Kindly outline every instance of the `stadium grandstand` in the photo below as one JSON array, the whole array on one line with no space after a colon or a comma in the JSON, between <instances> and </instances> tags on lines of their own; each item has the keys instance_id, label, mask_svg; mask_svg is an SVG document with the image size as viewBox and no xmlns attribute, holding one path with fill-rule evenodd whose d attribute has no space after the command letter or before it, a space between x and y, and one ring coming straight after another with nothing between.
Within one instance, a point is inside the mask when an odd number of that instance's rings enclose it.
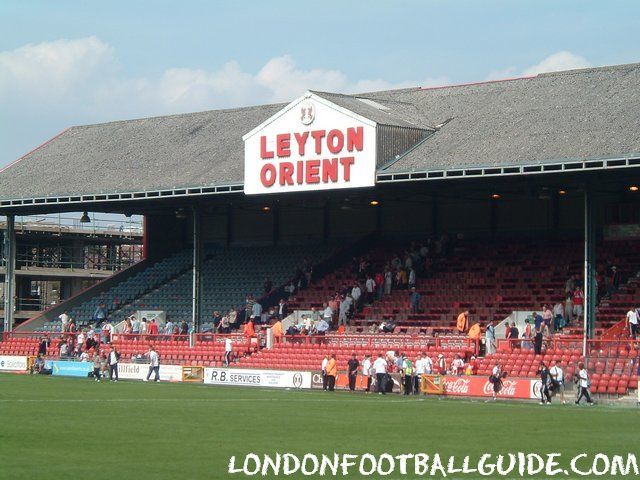
<instances>
[{"instance_id":1,"label":"stadium grandstand","mask_svg":"<svg viewBox=\"0 0 640 480\"><path fill-rule=\"evenodd\" d=\"M627 313L640 305L640 73L639 63L437 88L413 88L351 95L310 91L292 102L71 127L0 171L0 214L7 216L3 251L6 267L4 304L5 330L0 355L36 356L43 334L52 340L46 354L57 361L61 342L108 321L113 328L107 340L97 335L103 353L115 346L126 359L142 359L152 343L165 364L217 368L225 364L225 339L233 342L232 366L245 370L318 371L324 358L335 353L340 371L346 371L349 357L401 351L413 359L425 352L437 364L442 357L448 375L457 356L473 368L467 373L486 378L497 360L512 378L535 379L540 361L558 360L571 378L580 360L588 362L594 392L616 398L637 387L638 346L628 333ZM20 323L14 322L16 282L16 216L57 214L70 215L78 212L143 216L142 259ZM159 330L145 336L130 327L143 317L157 319ZM65 312L76 321L75 332L63 331L59 317ZM534 347L536 325L543 331L541 348ZM491 346L486 334L488 325L496 332ZM329 331L317 327L324 317Z\"/></svg>"}]
</instances>

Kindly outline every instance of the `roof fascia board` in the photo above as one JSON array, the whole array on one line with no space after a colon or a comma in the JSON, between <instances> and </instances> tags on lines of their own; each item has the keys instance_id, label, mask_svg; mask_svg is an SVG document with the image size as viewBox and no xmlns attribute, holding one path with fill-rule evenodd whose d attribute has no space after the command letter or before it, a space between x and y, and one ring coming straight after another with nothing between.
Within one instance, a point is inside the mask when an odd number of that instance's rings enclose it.
<instances>
[{"instance_id":1,"label":"roof fascia board","mask_svg":"<svg viewBox=\"0 0 640 480\"><path fill-rule=\"evenodd\" d=\"M242 137L242 140L245 141L265 128L286 113L304 101L309 100L313 100L338 112L355 119L367 125L375 128L377 124L373 121L338 105L325 98L310 91L308 91L300 97L290 103L256 127Z\"/></svg>"}]
</instances>

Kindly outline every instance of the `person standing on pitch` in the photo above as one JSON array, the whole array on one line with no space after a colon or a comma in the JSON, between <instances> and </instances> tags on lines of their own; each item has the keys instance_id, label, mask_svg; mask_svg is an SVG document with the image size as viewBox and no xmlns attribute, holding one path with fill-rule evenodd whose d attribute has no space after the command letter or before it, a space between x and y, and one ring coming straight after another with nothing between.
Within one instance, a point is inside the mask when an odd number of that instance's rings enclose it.
<instances>
[{"instance_id":1,"label":"person standing on pitch","mask_svg":"<svg viewBox=\"0 0 640 480\"><path fill-rule=\"evenodd\" d=\"M360 365L355 353L353 353L351 358L348 362L348 372L349 390L353 392L355 389L358 368Z\"/></svg>"},{"instance_id":2,"label":"person standing on pitch","mask_svg":"<svg viewBox=\"0 0 640 480\"><path fill-rule=\"evenodd\" d=\"M541 361L539 365L538 374L540 375L541 385L540 389L541 399L540 404L543 405L547 404L551 404L551 396L550 392L551 380L551 375L549 370L545 363Z\"/></svg>"},{"instance_id":3,"label":"person standing on pitch","mask_svg":"<svg viewBox=\"0 0 640 480\"><path fill-rule=\"evenodd\" d=\"M556 393L560 393L560 400L562 404L565 404L564 393L565 389L564 382L564 373L559 361L553 360L551 364L550 372L553 389Z\"/></svg>"},{"instance_id":4,"label":"person standing on pitch","mask_svg":"<svg viewBox=\"0 0 640 480\"><path fill-rule=\"evenodd\" d=\"M115 346L112 346L111 350L108 356L108 364L109 380L117 382L119 378L118 377L118 362L120 357L120 353L117 350Z\"/></svg>"},{"instance_id":5,"label":"person standing on pitch","mask_svg":"<svg viewBox=\"0 0 640 480\"><path fill-rule=\"evenodd\" d=\"M404 395L411 395L413 388L413 364L409 357L403 355L403 359L402 370L404 377Z\"/></svg>"},{"instance_id":6,"label":"person standing on pitch","mask_svg":"<svg viewBox=\"0 0 640 480\"><path fill-rule=\"evenodd\" d=\"M382 354L379 354L373 365L373 368L376 375L376 380L377 392L383 395L385 394L384 387L384 381L387 371L387 361L383 358Z\"/></svg>"},{"instance_id":7,"label":"person standing on pitch","mask_svg":"<svg viewBox=\"0 0 640 480\"><path fill-rule=\"evenodd\" d=\"M370 392L371 383L372 367L371 357L367 354L364 358L361 366L363 377L364 375L366 385L365 390L366 394Z\"/></svg>"},{"instance_id":8,"label":"person standing on pitch","mask_svg":"<svg viewBox=\"0 0 640 480\"><path fill-rule=\"evenodd\" d=\"M225 340L225 351L224 364L227 368L230 364L232 354L233 350L233 345L231 340L228 336Z\"/></svg>"},{"instance_id":9,"label":"person standing on pitch","mask_svg":"<svg viewBox=\"0 0 640 480\"><path fill-rule=\"evenodd\" d=\"M99 382L101 381L101 359L98 351L96 350L94 353L92 361L93 361L93 371L94 381Z\"/></svg>"},{"instance_id":10,"label":"person standing on pitch","mask_svg":"<svg viewBox=\"0 0 640 480\"><path fill-rule=\"evenodd\" d=\"M327 356L326 355L323 359L321 366L322 383L322 387L323 391L327 390L328 377L327 379L327 367L329 360Z\"/></svg>"},{"instance_id":11,"label":"person standing on pitch","mask_svg":"<svg viewBox=\"0 0 640 480\"><path fill-rule=\"evenodd\" d=\"M328 362L326 367L327 375L328 390L333 392L335 388L336 379L338 371L337 368L337 363L335 354L332 354Z\"/></svg>"},{"instance_id":12,"label":"person standing on pitch","mask_svg":"<svg viewBox=\"0 0 640 480\"><path fill-rule=\"evenodd\" d=\"M580 362L578 366L579 368L578 376L577 380L579 393L577 398L574 404L578 405L583 397L585 397L589 406L594 404L590 396L589 387L590 389L590 381L588 372L585 367L584 363Z\"/></svg>"},{"instance_id":13,"label":"person standing on pitch","mask_svg":"<svg viewBox=\"0 0 640 480\"><path fill-rule=\"evenodd\" d=\"M150 347L148 354L149 361L150 365L149 366L149 370L145 381L149 381L152 373L156 374L154 380L158 383L160 379L159 372L159 354L155 351L154 347Z\"/></svg>"}]
</instances>

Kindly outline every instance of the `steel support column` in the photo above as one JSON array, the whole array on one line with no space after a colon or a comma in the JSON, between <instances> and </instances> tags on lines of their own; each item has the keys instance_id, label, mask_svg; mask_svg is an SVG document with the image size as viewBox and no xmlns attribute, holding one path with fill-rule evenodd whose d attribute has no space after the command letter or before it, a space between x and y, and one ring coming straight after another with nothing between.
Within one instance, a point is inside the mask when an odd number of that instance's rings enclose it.
<instances>
[{"instance_id":1,"label":"steel support column","mask_svg":"<svg viewBox=\"0 0 640 480\"><path fill-rule=\"evenodd\" d=\"M583 353L586 356L588 352L587 345L587 340L594 337L596 314L595 316L596 304L596 281L595 277L596 263L596 234L595 225L593 217L593 193L587 188L585 188L584 195L584 271L583 275L584 279L584 330Z\"/></svg>"},{"instance_id":2,"label":"steel support column","mask_svg":"<svg viewBox=\"0 0 640 480\"><path fill-rule=\"evenodd\" d=\"M192 324L194 332L198 332L200 324L201 310L201 278L202 256L201 220L201 216L198 206L193 206L192 231L193 259L192 303Z\"/></svg>"},{"instance_id":3,"label":"steel support column","mask_svg":"<svg viewBox=\"0 0 640 480\"><path fill-rule=\"evenodd\" d=\"M4 254L5 272L4 295L4 331L7 332L13 330L13 324L15 305L15 254L16 250L15 227L15 219L14 215L7 215L6 220L6 228L4 236Z\"/></svg>"}]
</instances>

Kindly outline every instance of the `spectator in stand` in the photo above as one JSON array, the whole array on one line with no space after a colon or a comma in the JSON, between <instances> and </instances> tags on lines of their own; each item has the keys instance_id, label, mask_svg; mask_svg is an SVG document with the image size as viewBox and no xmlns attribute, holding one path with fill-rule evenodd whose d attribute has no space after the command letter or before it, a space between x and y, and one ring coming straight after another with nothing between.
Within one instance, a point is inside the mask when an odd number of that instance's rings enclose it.
<instances>
[{"instance_id":1,"label":"spectator in stand","mask_svg":"<svg viewBox=\"0 0 640 480\"><path fill-rule=\"evenodd\" d=\"M183 319L180 325L180 329L179 332L181 336L185 336L188 335L188 325L186 321L184 320Z\"/></svg>"},{"instance_id":2,"label":"spectator in stand","mask_svg":"<svg viewBox=\"0 0 640 480\"><path fill-rule=\"evenodd\" d=\"M86 340L86 336L83 330L77 335L76 344L76 355L80 355L84 349L84 344Z\"/></svg>"},{"instance_id":3,"label":"spectator in stand","mask_svg":"<svg viewBox=\"0 0 640 480\"><path fill-rule=\"evenodd\" d=\"M411 292L409 298L411 313L416 314L420 313L420 301L421 297L415 286L411 288Z\"/></svg>"},{"instance_id":4,"label":"spectator in stand","mask_svg":"<svg viewBox=\"0 0 640 480\"><path fill-rule=\"evenodd\" d=\"M468 376L473 375L477 375L478 371L478 364L477 360L475 356L472 356L467 366L466 365L465 374Z\"/></svg>"},{"instance_id":5,"label":"spectator in stand","mask_svg":"<svg viewBox=\"0 0 640 480\"><path fill-rule=\"evenodd\" d=\"M140 334L140 329L141 323L134 314L130 317L131 323L131 330L133 335L137 335Z\"/></svg>"},{"instance_id":6,"label":"spectator in stand","mask_svg":"<svg viewBox=\"0 0 640 480\"><path fill-rule=\"evenodd\" d=\"M118 362L120 358L120 354L115 346L112 346L111 350L108 355L108 362L109 380L113 382L118 382Z\"/></svg>"},{"instance_id":7,"label":"spectator in stand","mask_svg":"<svg viewBox=\"0 0 640 480\"><path fill-rule=\"evenodd\" d=\"M234 330L238 327L237 323L238 319L238 313L233 305L232 305L229 310L228 314L230 329Z\"/></svg>"},{"instance_id":8,"label":"spectator in stand","mask_svg":"<svg viewBox=\"0 0 640 480\"><path fill-rule=\"evenodd\" d=\"M263 309L261 304L259 302L255 301L254 302L250 311L256 322L261 320L262 312Z\"/></svg>"},{"instance_id":9,"label":"spectator in stand","mask_svg":"<svg viewBox=\"0 0 640 480\"><path fill-rule=\"evenodd\" d=\"M533 348L532 340L533 336L530 319L529 321L528 317L525 321L525 325L524 330L522 336L523 339L522 343L522 347L529 350Z\"/></svg>"},{"instance_id":10,"label":"spectator in stand","mask_svg":"<svg viewBox=\"0 0 640 480\"><path fill-rule=\"evenodd\" d=\"M351 296L353 299L354 313L358 313L360 310L360 304L362 292L360 287L358 283L355 283L351 291Z\"/></svg>"},{"instance_id":11,"label":"spectator in stand","mask_svg":"<svg viewBox=\"0 0 640 480\"><path fill-rule=\"evenodd\" d=\"M469 330L468 334L468 338L473 341L476 341L478 345L481 338L481 327L479 323L476 323L470 327Z\"/></svg>"},{"instance_id":12,"label":"spectator in stand","mask_svg":"<svg viewBox=\"0 0 640 480\"><path fill-rule=\"evenodd\" d=\"M578 394L577 398L575 402L577 406L583 397L586 398L588 404L590 405L594 404L591 398L589 389L591 385L588 372L585 367L584 363L580 362L578 366L579 370L577 378Z\"/></svg>"},{"instance_id":13,"label":"spectator in stand","mask_svg":"<svg viewBox=\"0 0 640 480\"><path fill-rule=\"evenodd\" d=\"M361 368L362 374L365 379L365 392L368 393L370 392L371 382L372 369L373 365L371 360L371 356L367 354L364 357Z\"/></svg>"},{"instance_id":14,"label":"spectator in stand","mask_svg":"<svg viewBox=\"0 0 640 480\"><path fill-rule=\"evenodd\" d=\"M132 323L130 318L126 318L124 322L123 329L123 333L125 336L125 338L130 339L130 336L132 332Z\"/></svg>"},{"instance_id":15,"label":"spectator in stand","mask_svg":"<svg viewBox=\"0 0 640 480\"><path fill-rule=\"evenodd\" d=\"M230 332L230 324L228 315L223 315L221 320L219 329L220 333L225 334L231 333Z\"/></svg>"},{"instance_id":16,"label":"spectator in stand","mask_svg":"<svg viewBox=\"0 0 640 480\"><path fill-rule=\"evenodd\" d=\"M232 340L228 337L226 338L225 339L225 347L224 366L228 368L230 364L233 351L233 345Z\"/></svg>"},{"instance_id":17,"label":"spectator in stand","mask_svg":"<svg viewBox=\"0 0 640 480\"><path fill-rule=\"evenodd\" d=\"M100 302L98 306L96 308L93 315L92 320L98 325L105 321L108 317L108 311L104 302Z\"/></svg>"},{"instance_id":18,"label":"spectator in stand","mask_svg":"<svg viewBox=\"0 0 640 480\"><path fill-rule=\"evenodd\" d=\"M255 333L254 324L251 318L244 324L243 333L243 335L249 339L255 336Z\"/></svg>"},{"instance_id":19,"label":"spectator in stand","mask_svg":"<svg viewBox=\"0 0 640 480\"><path fill-rule=\"evenodd\" d=\"M153 339L158 335L158 325L155 318L154 318L148 323L147 328L147 334L151 336L152 340Z\"/></svg>"},{"instance_id":20,"label":"spectator in stand","mask_svg":"<svg viewBox=\"0 0 640 480\"><path fill-rule=\"evenodd\" d=\"M268 276L265 280L264 285L264 294L267 295L271 293L273 289L273 284L269 277Z\"/></svg>"},{"instance_id":21,"label":"spectator in stand","mask_svg":"<svg viewBox=\"0 0 640 480\"><path fill-rule=\"evenodd\" d=\"M492 321L488 323L485 333L485 338L486 354L489 355L496 353L496 345L495 328Z\"/></svg>"},{"instance_id":22,"label":"spectator in stand","mask_svg":"<svg viewBox=\"0 0 640 480\"><path fill-rule=\"evenodd\" d=\"M149 326L146 318L144 316L141 320L140 327L140 335L147 335Z\"/></svg>"},{"instance_id":23,"label":"spectator in stand","mask_svg":"<svg viewBox=\"0 0 640 480\"><path fill-rule=\"evenodd\" d=\"M348 323L348 317L352 304L352 300L350 296L348 296L340 303L339 307L338 324L339 327L343 325L346 327Z\"/></svg>"},{"instance_id":24,"label":"spectator in stand","mask_svg":"<svg viewBox=\"0 0 640 480\"><path fill-rule=\"evenodd\" d=\"M548 368L542 360L539 365L538 374L540 375L541 385L540 391L541 395L541 399L540 404L543 405L547 404L551 404L551 395L550 391L551 383L551 375Z\"/></svg>"},{"instance_id":25,"label":"spectator in stand","mask_svg":"<svg viewBox=\"0 0 640 480\"><path fill-rule=\"evenodd\" d=\"M580 324L581 318L583 314L584 294L580 286L577 286L574 292L573 297L573 311L579 326Z\"/></svg>"},{"instance_id":26,"label":"spectator in stand","mask_svg":"<svg viewBox=\"0 0 640 480\"><path fill-rule=\"evenodd\" d=\"M66 332L68 327L69 320L70 318L67 311L65 310L62 314L58 316L61 322L61 332Z\"/></svg>"},{"instance_id":27,"label":"spectator in stand","mask_svg":"<svg viewBox=\"0 0 640 480\"><path fill-rule=\"evenodd\" d=\"M326 301L323 305L323 313L322 317L325 322L330 325L331 325L333 316L333 311L329 305Z\"/></svg>"},{"instance_id":28,"label":"spectator in stand","mask_svg":"<svg viewBox=\"0 0 640 480\"><path fill-rule=\"evenodd\" d=\"M520 348L519 337L519 331L517 327L516 326L515 322L512 322L511 325L508 338L510 339L510 346L513 348Z\"/></svg>"},{"instance_id":29,"label":"spectator in stand","mask_svg":"<svg viewBox=\"0 0 640 480\"><path fill-rule=\"evenodd\" d=\"M460 356L459 354L456 354L453 361L451 365L451 374L454 375L459 376L457 375L462 375L464 371L464 362Z\"/></svg>"},{"instance_id":30,"label":"spectator in stand","mask_svg":"<svg viewBox=\"0 0 640 480\"><path fill-rule=\"evenodd\" d=\"M446 361L444 356L442 353L438 354L437 367L437 371L439 375L445 375L447 374L447 370Z\"/></svg>"},{"instance_id":31,"label":"spectator in stand","mask_svg":"<svg viewBox=\"0 0 640 480\"><path fill-rule=\"evenodd\" d=\"M111 336L113 333L113 326L107 319L102 325L102 342L105 343L111 343Z\"/></svg>"},{"instance_id":32,"label":"spectator in stand","mask_svg":"<svg viewBox=\"0 0 640 480\"><path fill-rule=\"evenodd\" d=\"M367 305L371 305L373 303L376 289L376 283L374 279L373 279L371 275L368 275L365 283L366 299L365 301Z\"/></svg>"},{"instance_id":33,"label":"spectator in stand","mask_svg":"<svg viewBox=\"0 0 640 480\"><path fill-rule=\"evenodd\" d=\"M277 309L277 317L281 320L285 319L288 315L289 314L288 307L288 306L284 298L280 298Z\"/></svg>"},{"instance_id":34,"label":"spectator in stand","mask_svg":"<svg viewBox=\"0 0 640 480\"><path fill-rule=\"evenodd\" d=\"M376 386L378 394L386 395L384 381L387 374L387 362L380 353L377 358L373 364L373 369L375 373L376 377Z\"/></svg>"},{"instance_id":35,"label":"spectator in stand","mask_svg":"<svg viewBox=\"0 0 640 480\"><path fill-rule=\"evenodd\" d=\"M154 347L151 346L148 352L149 368L148 373L144 381L148 382L153 372L155 382L159 382L160 378L159 371L160 366L159 361L159 356Z\"/></svg>"},{"instance_id":36,"label":"spectator in stand","mask_svg":"<svg viewBox=\"0 0 640 480\"><path fill-rule=\"evenodd\" d=\"M469 311L467 310L465 311L460 313L457 318L456 323L456 333L460 334L464 334L468 330L469 324Z\"/></svg>"},{"instance_id":37,"label":"spectator in stand","mask_svg":"<svg viewBox=\"0 0 640 480\"><path fill-rule=\"evenodd\" d=\"M619 288L619 284L620 280L618 271L616 266L611 266L607 274L606 282L607 292L608 297L610 298L617 292Z\"/></svg>"},{"instance_id":38,"label":"spectator in stand","mask_svg":"<svg viewBox=\"0 0 640 480\"><path fill-rule=\"evenodd\" d=\"M628 324L630 335L634 340L637 338L638 326L639 321L638 314L638 309L631 308L626 315L626 319Z\"/></svg>"},{"instance_id":39,"label":"spectator in stand","mask_svg":"<svg viewBox=\"0 0 640 480\"><path fill-rule=\"evenodd\" d=\"M385 280L384 276L382 272L377 272L374 278L374 279L376 286L376 291L377 299L380 300L383 298L384 290L384 284Z\"/></svg>"},{"instance_id":40,"label":"spectator in stand","mask_svg":"<svg viewBox=\"0 0 640 480\"><path fill-rule=\"evenodd\" d=\"M577 275L571 275L568 279L565 284L565 295L571 294L572 296L577 284Z\"/></svg>"},{"instance_id":41,"label":"spectator in stand","mask_svg":"<svg viewBox=\"0 0 640 480\"><path fill-rule=\"evenodd\" d=\"M416 286L416 271L413 267L409 270L408 279L408 288L410 289Z\"/></svg>"},{"instance_id":42,"label":"spectator in stand","mask_svg":"<svg viewBox=\"0 0 640 480\"><path fill-rule=\"evenodd\" d=\"M564 312L564 307L562 302L557 302L553 308L553 314L554 322L553 330L556 331L560 330L561 331L564 327L564 320L563 316Z\"/></svg>"},{"instance_id":43,"label":"spectator in stand","mask_svg":"<svg viewBox=\"0 0 640 480\"><path fill-rule=\"evenodd\" d=\"M327 331L328 331L330 327L328 322L324 319L326 318L321 318L315 325L315 330L318 335L325 335Z\"/></svg>"},{"instance_id":44,"label":"spectator in stand","mask_svg":"<svg viewBox=\"0 0 640 480\"><path fill-rule=\"evenodd\" d=\"M336 355L332 353L326 367L327 381L327 385L328 391L333 392L335 389L336 378L338 373Z\"/></svg>"},{"instance_id":45,"label":"spectator in stand","mask_svg":"<svg viewBox=\"0 0 640 480\"><path fill-rule=\"evenodd\" d=\"M174 326L173 322L169 319L166 323L164 327L164 334L167 335L173 335L173 330Z\"/></svg>"},{"instance_id":46,"label":"spectator in stand","mask_svg":"<svg viewBox=\"0 0 640 480\"><path fill-rule=\"evenodd\" d=\"M384 277L384 294L386 295L390 295L391 293L393 282L393 275L392 271L388 268L385 270Z\"/></svg>"},{"instance_id":47,"label":"spectator in stand","mask_svg":"<svg viewBox=\"0 0 640 480\"><path fill-rule=\"evenodd\" d=\"M290 297L295 293L295 285L292 279L284 288L285 293Z\"/></svg>"},{"instance_id":48,"label":"spectator in stand","mask_svg":"<svg viewBox=\"0 0 640 480\"><path fill-rule=\"evenodd\" d=\"M214 311L212 315L213 331L218 331L222 317L221 313L218 310Z\"/></svg>"},{"instance_id":49,"label":"spectator in stand","mask_svg":"<svg viewBox=\"0 0 640 480\"><path fill-rule=\"evenodd\" d=\"M38 355L45 357L50 346L50 340L49 338L45 336L46 337L41 337L38 347Z\"/></svg>"},{"instance_id":50,"label":"spectator in stand","mask_svg":"<svg viewBox=\"0 0 640 480\"><path fill-rule=\"evenodd\" d=\"M564 325L567 326L571 324L573 317L573 293L567 293L566 295L564 309L565 314L564 315Z\"/></svg>"},{"instance_id":51,"label":"spectator in stand","mask_svg":"<svg viewBox=\"0 0 640 480\"><path fill-rule=\"evenodd\" d=\"M551 330L552 328L553 314L549 306L548 305L544 305L542 309L542 318L545 325Z\"/></svg>"},{"instance_id":52,"label":"spectator in stand","mask_svg":"<svg viewBox=\"0 0 640 480\"><path fill-rule=\"evenodd\" d=\"M271 328L271 329L273 336L274 343L278 344L282 342L283 334L283 328L282 321L278 319Z\"/></svg>"},{"instance_id":53,"label":"spectator in stand","mask_svg":"<svg viewBox=\"0 0 640 480\"><path fill-rule=\"evenodd\" d=\"M68 355L68 345L66 341L64 340L63 339L60 343L59 348L59 357L62 358L66 358Z\"/></svg>"},{"instance_id":54,"label":"spectator in stand","mask_svg":"<svg viewBox=\"0 0 640 480\"><path fill-rule=\"evenodd\" d=\"M349 390L353 392L355 389L356 382L358 369L360 365L355 353L353 353L351 358L348 362L348 374Z\"/></svg>"},{"instance_id":55,"label":"spectator in stand","mask_svg":"<svg viewBox=\"0 0 640 480\"><path fill-rule=\"evenodd\" d=\"M543 334L542 329L543 328L539 327L535 329L534 342L534 353L539 356L542 352L543 338Z\"/></svg>"},{"instance_id":56,"label":"spectator in stand","mask_svg":"<svg viewBox=\"0 0 640 480\"><path fill-rule=\"evenodd\" d=\"M403 268L399 268L396 274L396 276L397 288L403 290L407 288L408 281L407 277L407 273L405 269Z\"/></svg>"}]
</instances>

